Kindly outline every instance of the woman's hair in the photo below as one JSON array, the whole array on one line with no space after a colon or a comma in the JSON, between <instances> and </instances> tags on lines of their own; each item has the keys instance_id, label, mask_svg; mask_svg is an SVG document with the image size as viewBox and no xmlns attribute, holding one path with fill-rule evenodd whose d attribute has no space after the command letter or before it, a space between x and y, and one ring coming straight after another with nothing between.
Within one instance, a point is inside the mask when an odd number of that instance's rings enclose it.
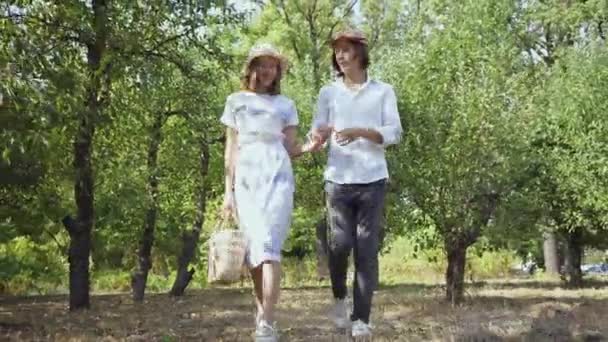
<instances>
[{"instance_id":1,"label":"woman's hair","mask_svg":"<svg viewBox=\"0 0 608 342\"><path fill-rule=\"evenodd\" d=\"M370 62L369 52L367 45L354 41L349 41L353 46L356 54L363 70L367 70L369 66ZM344 75L339 66L336 59L335 49L333 49L332 54L332 64L333 68L336 72L339 77L343 77Z\"/></svg>"},{"instance_id":2,"label":"woman's hair","mask_svg":"<svg viewBox=\"0 0 608 342\"><path fill-rule=\"evenodd\" d=\"M241 89L243 90L256 91L258 86L254 70L259 60L258 58L254 58L246 67L243 76L241 80ZM277 73L275 78L270 86L268 90L268 94L273 95L277 95L281 93L280 83L282 75L282 71L279 63L277 63Z\"/></svg>"}]
</instances>

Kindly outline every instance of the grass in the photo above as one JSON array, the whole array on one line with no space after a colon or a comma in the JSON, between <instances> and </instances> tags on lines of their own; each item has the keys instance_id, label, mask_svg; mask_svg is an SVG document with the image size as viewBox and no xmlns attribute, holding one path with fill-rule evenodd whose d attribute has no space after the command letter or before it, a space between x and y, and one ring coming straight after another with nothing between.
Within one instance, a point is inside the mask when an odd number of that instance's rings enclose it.
<instances>
[{"instance_id":1,"label":"grass","mask_svg":"<svg viewBox=\"0 0 608 342\"><path fill-rule=\"evenodd\" d=\"M406 283L435 284L443 282L447 261L441 249L431 249L418 252L416 258L413 244L406 238L399 238L392 243L389 252L380 256L380 282L384 285L390 285ZM506 250L477 252L474 248L469 248L465 278L470 284L493 279L507 279L512 276L511 267L521 261L513 253ZM0 282L0 292L18 295L67 294L67 276L50 280L46 280L39 277L34 279L24 273L7 280ZM283 259L283 275L282 286L286 288L329 286L329 280L319 280L317 273L317 263L314 255L303 259L287 258ZM130 291L131 281L130 270L94 270L91 276L92 292L97 293L121 293ZM175 278L175 272L154 273L154 268L148 277L147 293L165 293L170 289ZM205 262L199 262L194 265L195 271L194 278L189 286L189 290L203 289L207 287ZM532 277L537 281L553 281L554 279L539 272ZM594 260L603 257L602 253L595 253ZM249 282L245 281L231 287L241 287Z\"/></svg>"},{"instance_id":2,"label":"grass","mask_svg":"<svg viewBox=\"0 0 608 342\"><path fill-rule=\"evenodd\" d=\"M374 341L600 341L608 338L608 283L604 282L579 290L564 290L549 282L492 280L469 286L465 305L452 307L443 300L443 290L440 284L407 283L382 286L376 293L372 318L374 329ZM70 313L67 309L67 296L48 296L0 298L0 339L10 341L24 340L141 341L180 341L184 340L229 341L252 340L253 303L250 288L190 290L183 298L172 298L164 294L148 295L144 304L133 303L129 294L96 295L92 299L92 308L88 311ZM278 321L283 341L345 341L344 331L336 330L327 319L326 313L331 302L330 290L324 286L294 289L287 289L282 292L278 310Z\"/></svg>"},{"instance_id":3,"label":"grass","mask_svg":"<svg viewBox=\"0 0 608 342\"><path fill-rule=\"evenodd\" d=\"M574 290L562 288L560 281L548 278L542 274L524 279L511 277L509 270L519 260L509 251L469 253L465 305L453 307L444 302L443 275L446 259L440 250L426 250L414 259L412 246L405 238L394 242L391 250L380 258L381 285L375 296L372 320L376 341L598 341L608 339L608 279L588 279L585 288ZM0 340L24 340L167 341L196 340L231 341L252 340L253 305L249 280L224 287L207 287L203 263L196 265L195 277L184 297L173 298L165 294L174 278L174 274L150 274L145 303L133 303L130 294L130 273L95 271L92 276L94 292L91 311L71 313L67 310L67 295L20 297L0 297ZM328 280L318 280L315 258L285 259L283 263L283 289L279 305L278 319L283 341L345 341L345 332L336 330L325 317L332 300Z\"/></svg>"},{"instance_id":4,"label":"grass","mask_svg":"<svg viewBox=\"0 0 608 342\"><path fill-rule=\"evenodd\" d=\"M406 282L437 283L443 281L447 264L446 255L439 249L432 249L419 252L416 258L412 243L405 238L399 238L393 244L389 252L380 257L380 267L381 281L386 284L396 284ZM512 252L504 250L494 251L485 251L478 254L473 247L468 250L465 280L472 282L498 278L506 278L510 276L512 266L519 262L519 258Z\"/></svg>"}]
</instances>

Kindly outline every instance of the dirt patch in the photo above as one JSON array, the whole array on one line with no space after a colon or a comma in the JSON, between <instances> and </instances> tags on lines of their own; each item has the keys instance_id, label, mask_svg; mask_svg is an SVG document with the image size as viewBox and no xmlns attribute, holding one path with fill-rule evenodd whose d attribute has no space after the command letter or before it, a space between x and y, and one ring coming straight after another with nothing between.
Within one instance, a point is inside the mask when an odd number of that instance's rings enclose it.
<instances>
[{"instance_id":1,"label":"dirt patch","mask_svg":"<svg viewBox=\"0 0 608 342\"><path fill-rule=\"evenodd\" d=\"M491 289L477 291L469 296L467 304L454 308L448 305L441 299L442 291L438 287L419 285L402 285L380 289L376 296L372 321L374 328L374 341L567 341L575 340L588 341L608 340L608 287L598 288L579 293L560 289L561 298L548 290L548 297L536 292L534 297L522 296L522 288L502 289L498 292ZM253 305L250 289L211 289L191 292L181 298L172 298L163 294L148 295L144 304L134 304L127 294L93 296L91 310L74 313L67 311L67 296L48 296L0 299L0 339L12 341L48 340L61 341L251 341L253 330ZM330 289L322 287L283 290L279 312L279 326L281 330L281 341L345 341L345 331L337 331L326 318L330 302Z\"/></svg>"}]
</instances>

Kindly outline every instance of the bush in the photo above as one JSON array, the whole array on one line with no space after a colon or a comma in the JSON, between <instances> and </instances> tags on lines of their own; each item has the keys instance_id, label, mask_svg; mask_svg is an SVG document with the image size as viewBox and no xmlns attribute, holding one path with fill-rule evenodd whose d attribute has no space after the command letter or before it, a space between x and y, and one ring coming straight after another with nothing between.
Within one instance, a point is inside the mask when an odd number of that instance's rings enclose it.
<instances>
[{"instance_id":1,"label":"bush","mask_svg":"<svg viewBox=\"0 0 608 342\"><path fill-rule=\"evenodd\" d=\"M38 244L30 238L26 236L18 236L4 243L0 244L0 293L17 295L38 294L42 294L65 289L67 281L67 276L68 268L67 259L54 243Z\"/></svg>"},{"instance_id":2,"label":"bush","mask_svg":"<svg viewBox=\"0 0 608 342\"><path fill-rule=\"evenodd\" d=\"M443 250L439 248L433 248L415 252L413 241L403 237L395 240L392 245L389 252L380 257L380 279L382 283L389 284L408 282L433 283L443 282L447 261ZM517 263L518 259L515 252L506 250L489 251L473 246L467 255L466 281L475 281L498 278L504 278L509 276L509 272L513 264Z\"/></svg>"}]
</instances>

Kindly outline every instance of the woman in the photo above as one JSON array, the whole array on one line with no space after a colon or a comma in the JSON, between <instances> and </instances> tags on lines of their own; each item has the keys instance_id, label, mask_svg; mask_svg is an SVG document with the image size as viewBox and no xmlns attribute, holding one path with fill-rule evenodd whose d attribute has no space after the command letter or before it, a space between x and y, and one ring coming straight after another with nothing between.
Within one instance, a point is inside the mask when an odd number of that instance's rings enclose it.
<instances>
[{"instance_id":1,"label":"woman","mask_svg":"<svg viewBox=\"0 0 608 342\"><path fill-rule=\"evenodd\" d=\"M384 148L401 140L402 129L393 88L388 84L368 78L369 57L366 38L361 32L351 30L338 33L332 40L333 53L332 64L339 77L336 81L322 88L319 95L317 110L313 124L312 136L319 146L329 140L328 160L324 175L329 223L328 246L328 260L335 304L333 312L334 323L342 329L352 321L352 337L372 336L369 321L373 294L377 280L379 238L388 172ZM346 279L350 249L354 249L355 274L353 288L353 310L349 320L345 301L347 290Z\"/></svg>"},{"instance_id":2,"label":"woman","mask_svg":"<svg viewBox=\"0 0 608 342\"><path fill-rule=\"evenodd\" d=\"M278 298L280 283L280 253L290 225L293 206L294 178L290 159L316 147L312 144L303 146L296 143L298 116L293 101L280 94L280 81L287 68L287 60L270 45L262 45L251 49L245 65L241 91L231 94L227 99L221 122L227 126L227 138L225 152L225 193L223 207L225 218L238 217L240 229L244 231L249 241L247 260L250 268L254 286L257 310L256 319L256 341L278 341L278 336L275 325L274 308Z\"/></svg>"}]
</instances>

